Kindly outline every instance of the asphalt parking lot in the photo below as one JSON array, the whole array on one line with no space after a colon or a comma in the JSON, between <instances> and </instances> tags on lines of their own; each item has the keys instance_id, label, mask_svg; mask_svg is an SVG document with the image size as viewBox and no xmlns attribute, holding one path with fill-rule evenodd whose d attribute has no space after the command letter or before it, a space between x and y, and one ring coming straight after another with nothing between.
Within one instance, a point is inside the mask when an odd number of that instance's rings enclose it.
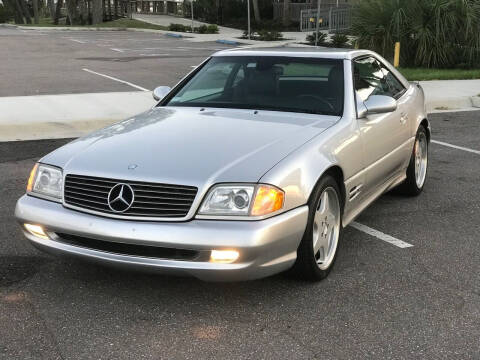
<instances>
[{"instance_id":1,"label":"asphalt parking lot","mask_svg":"<svg viewBox=\"0 0 480 360\"><path fill-rule=\"evenodd\" d=\"M393 193L385 194L355 221L385 235L377 237L352 227L347 227L335 267L327 279L319 283L300 282L284 274L256 281L235 283L207 283L194 279L122 271L78 261L55 258L37 251L22 235L13 215L16 200L23 194L29 172L38 158L70 140L66 139L0 143L0 359L385 359L480 359L480 140L480 111L430 114L434 142L430 147L430 164L425 191L417 198L406 198ZM7 50L0 66L0 96L116 91L132 91L130 86L81 70L85 68L151 89L158 85L171 85L209 54L225 46L215 43L196 44L149 33L117 32L25 31L0 28L0 45ZM384 241L387 235L412 245L402 249Z\"/></svg>"},{"instance_id":2,"label":"asphalt parking lot","mask_svg":"<svg viewBox=\"0 0 480 360\"><path fill-rule=\"evenodd\" d=\"M212 53L232 46L211 42L193 43L187 40L168 37L162 34L147 32L115 31L43 31L0 28L0 46L3 50L0 71L0 96L13 96L121 91L132 91L136 88L96 74L97 73L114 77L149 90L161 85L172 86L183 76Z\"/></svg>"},{"instance_id":3,"label":"asphalt parking lot","mask_svg":"<svg viewBox=\"0 0 480 360\"><path fill-rule=\"evenodd\" d=\"M480 355L480 242L480 193L479 189L480 155L434 143L430 147L430 166L425 193L414 199L392 194L384 195L356 221L413 245L408 248L399 248L351 227L347 228L336 265L329 278L321 283L307 283L282 275L252 282L234 283L205 283L192 278L181 278L126 272L75 261L54 258L37 251L23 238L13 218L15 202L24 192L26 177L37 158L68 140L35 141L0 143L0 300L0 358L9 359L136 359L213 358L275 359L332 359L393 358L478 359ZM431 114L434 139L480 150L480 112Z\"/></svg>"}]
</instances>

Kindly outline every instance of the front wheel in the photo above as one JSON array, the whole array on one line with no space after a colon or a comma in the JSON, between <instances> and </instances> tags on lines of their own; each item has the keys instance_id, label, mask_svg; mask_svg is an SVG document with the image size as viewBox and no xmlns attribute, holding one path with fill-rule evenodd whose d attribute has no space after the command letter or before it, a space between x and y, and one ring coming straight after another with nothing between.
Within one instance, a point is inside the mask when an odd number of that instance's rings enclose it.
<instances>
[{"instance_id":1,"label":"front wheel","mask_svg":"<svg viewBox=\"0 0 480 360\"><path fill-rule=\"evenodd\" d=\"M295 273L299 276L305 279L318 281L323 279L328 275L332 268L336 259L338 246L342 233L342 215L343 211L341 197L338 184L332 176L326 175L319 182L316 188L309 204L309 216L305 233L297 251L297 258L294 268Z\"/></svg>"},{"instance_id":2,"label":"front wheel","mask_svg":"<svg viewBox=\"0 0 480 360\"><path fill-rule=\"evenodd\" d=\"M400 185L399 189L403 194L413 196L419 195L422 191L424 187L426 179L428 162L428 141L426 131L424 127L420 126L417 132L413 151L407 171L407 179Z\"/></svg>"}]
</instances>

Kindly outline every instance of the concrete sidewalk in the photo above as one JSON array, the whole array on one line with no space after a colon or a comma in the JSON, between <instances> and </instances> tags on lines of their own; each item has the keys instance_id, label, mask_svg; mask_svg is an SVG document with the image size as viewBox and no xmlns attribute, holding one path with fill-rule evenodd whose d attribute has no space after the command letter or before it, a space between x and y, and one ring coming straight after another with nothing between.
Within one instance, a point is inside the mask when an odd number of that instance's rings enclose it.
<instances>
[{"instance_id":1,"label":"concrete sidewalk","mask_svg":"<svg viewBox=\"0 0 480 360\"><path fill-rule=\"evenodd\" d=\"M474 108L480 108L480 80L435 80L433 81L420 81L426 95L427 111L429 112L433 112L441 110L466 110Z\"/></svg>"},{"instance_id":2,"label":"concrete sidewalk","mask_svg":"<svg viewBox=\"0 0 480 360\"><path fill-rule=\"evenodd\" d=\"M268 42L255 40L241 39L244 31L239 29L231 28L222 26L218 26L219 30L219 34L198 34L175 32L169 32L184 37L189 41L195 42L214 41L226 41L230 43L239 43L262 47L283 46L289 44L301 43L304 42L307 34L302 32L282 32L285 40L272 41ZM185 18L166 15L156 15L132 14L132 18L156 25L168 26L172 23L182 24L191 27L192 21ZM194 27L208 24L195 20L194 21Z\"/></svg>"},{"instance_id":3,"label":"concrete sidewalk","mask_svg":"<svg viewBox=\"0 0 480 360\"><path fill-rule=\"evenodd\" d=\"M134 92L96 93L84 94L24 96L16 97L0 97L0 141L30 140L39 139L77 137L148 110L156 103L150 92L136 91Z\"/></svg>"},{"instance_id":4,"label":"concrete sidewalk","mask_svg":"<svg viewBox=\"0 0 480 360\"><path fill-rule=\"evenodd\" d=\"M29 96L15 97L0 97L0 141L7 141L58 138L77 137L116 122L130 117L147 110L155 104L150 92L136 91L134 92L95 93L86 94ZM426 81L421 83L425 90L427 111L432 112L459 110L473 110L480 107L480 80L458 80L454 81Z\"/></svg>"}]
</instances>

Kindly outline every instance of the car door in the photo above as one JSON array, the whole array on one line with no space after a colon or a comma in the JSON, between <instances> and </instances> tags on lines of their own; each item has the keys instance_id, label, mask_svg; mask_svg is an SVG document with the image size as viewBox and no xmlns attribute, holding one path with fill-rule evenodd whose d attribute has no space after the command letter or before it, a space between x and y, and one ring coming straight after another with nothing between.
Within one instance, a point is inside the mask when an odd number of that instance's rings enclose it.
<instances>
[{"instance_id":1,"label":"car door","mask_svg":"<svg viewBox=\"0 0 480 360\"><path fill-rule=\"evenodd\" d=\"M365 163L366 169L364 194L371 193L401 170L405 162L405 147L409 139L409 132L406 109L405 105L401 99L406 89L385 66L373 56L366 56L353 60L353 66L355 91L357 98L357 102L365 101L372 95L386 95L397 99L397 109L393 112L378 114L367 114L365 118L357 119L364 148Z\"/></svg>"}]
</instances>

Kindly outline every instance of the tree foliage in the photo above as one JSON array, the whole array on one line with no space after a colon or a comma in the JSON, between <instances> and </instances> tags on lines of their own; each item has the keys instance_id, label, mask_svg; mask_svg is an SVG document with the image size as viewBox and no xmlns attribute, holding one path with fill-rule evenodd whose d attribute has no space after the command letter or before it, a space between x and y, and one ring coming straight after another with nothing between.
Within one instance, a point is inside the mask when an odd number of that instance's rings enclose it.
<instances>
[{"instance_id":1,"label":"tree foliage","mask_svg":"<svg viewBox=\"0 0 480 360\"><path fill-rule=\"evenodd\" d=\"M8 3L4 4L0 4L0 23L5 23L12 19L14 16L13 10L8 6Z\"/></svg>"},{"instance_id":2,"label":"tree foliage","mask_svg":"<svg viewBox=\"0 0 480 360\"><path fill-rule=\"evenodd\" d=\"M195 0L193 4L194 8L194 17L199 20L210 23L215 23L221 25L227 25L235 27L246 28L247 6L245 0ZM250 0L250 6L252 23L257 22L262 22L266 19L272 18L273 12L272 0ZM183 10L184 15L187 19L191 17L190 2L185 0Z\"/></svg>"},{"instance_id":3,"label":"tree foliage","mask_svg":"<svg viewBox=\"0 0 480 360\"><path fill-rule=\"evenodd\" d=\"M394 42L401 41L401 63L405 66L414 66L440 68L459 66L467 67L480 65L480 0L363 0L357 2L352 13L352 33L357 36L360 47L374 50L388 58L393 57Z\"/></svg>"}]
</instances>

